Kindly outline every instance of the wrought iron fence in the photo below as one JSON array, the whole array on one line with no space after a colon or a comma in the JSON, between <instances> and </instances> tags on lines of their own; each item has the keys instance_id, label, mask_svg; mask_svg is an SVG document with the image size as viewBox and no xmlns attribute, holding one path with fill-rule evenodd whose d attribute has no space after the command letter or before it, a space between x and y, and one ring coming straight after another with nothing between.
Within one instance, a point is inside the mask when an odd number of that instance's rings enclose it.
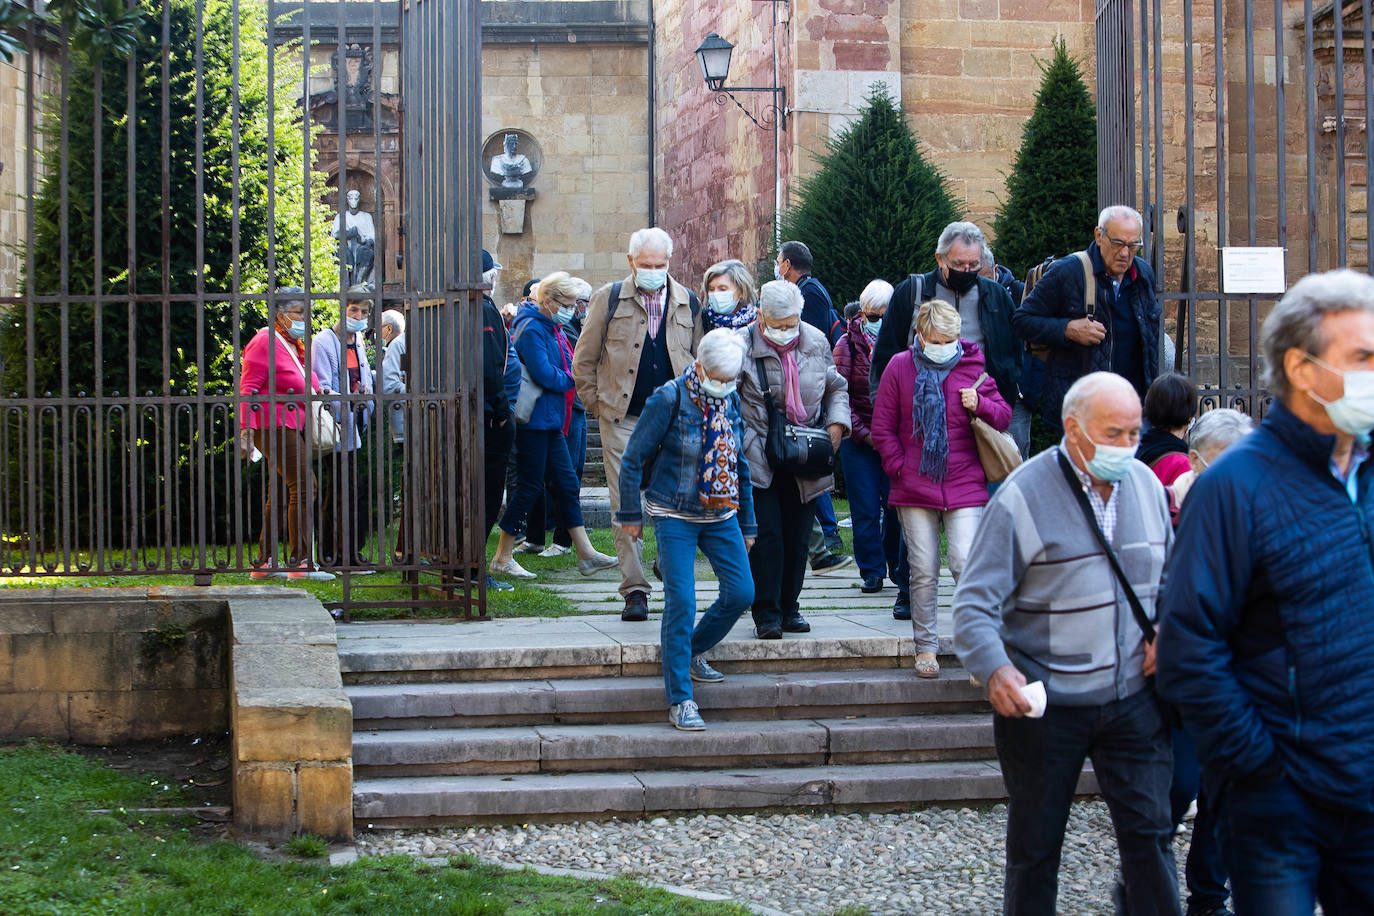
<instances>
[{"instance_id":1,"label":"wrought iron fence","mask_svg":"<svg viewBox=\"0 0 1374 916\"><path fill-rule=\"evenodd\" d=\"M1177 344L1179 369L1201 382L1205 406L1233 406L1259 416L1266 404L1258 328L1279 296L1230 293L1221 284L1221 248L1264 246L1284 248L1288 284L1308 273L1346 266L1369 271L1367 175L1374 167L1370 0L1317 4L1310 0L1137 0L1133 7L1106 0L1099 4L1099 111L1101 135L1115 139L1102 153L1100 188L1117 188L1112 176L1129 178L1118 196L1101 202L1140 205L1145 219L1146 257L1159 277L1166 327ZM1115 57L1102 58L1104 28L1111 32L1107 45L1122 49Z\"/></svg>"},{"instance_id":2,"label":"wrought iron fence","mask_svg":"<svg viewBox=\"0 0 1374 916\"><path fill-rule=\"evenodd\" d=\"M481 453L479 232L477 222L480 38L474 0L261 3L236 0L143 0L117 14L93 4L85 19L46 18L46 6L34 0L11 17L25 50L0 69L0 84L15 87L0 105L0 122L21 125L0 220L23 230L17 256L0 265L0 385L5 396L0 436L0 568L9 577L184 575L206 585L214 574L238 572L268 578L323 568L341 579L340 616L365 607L446 607L484 615ZM318 455L296 429L320 402L342 422L344 444ZM382 337L386 309L406 317L405 357ZM316 392L291 389L295 359L318 376ZM299 349L286 320L299 301L309 315ZM244 352L256 337L267 370L260 379ZM352 335L346 325L350 300L366 326Z\"/></svg>"}]
</instances>

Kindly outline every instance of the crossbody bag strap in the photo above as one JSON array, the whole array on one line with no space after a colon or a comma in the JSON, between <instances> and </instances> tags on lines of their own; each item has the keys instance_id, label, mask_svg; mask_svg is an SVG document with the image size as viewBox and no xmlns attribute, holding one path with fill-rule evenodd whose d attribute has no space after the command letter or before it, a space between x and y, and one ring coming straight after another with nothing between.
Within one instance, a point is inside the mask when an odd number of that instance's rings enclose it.
<instances>
[{"instance_id":1,"label":"crossbody bag strap","mask_svg":"<svg viewBox=\"0 0 1374 916\"><path fill-rule=\"evenodd\" d=\"M304 384L308 387L314 388L310 383L310 378L304 367L302 361L296 352L294 345L287 341L278 333L274 333L275 337L287 350L293 361L301 372Z\"/></svg>"},{"instance_id":2,"label":"crossbody bag strap","mask_svg":"<svg viewBox=\"0 0 1374 916\"><path fill-rule=\"evenodd\" d=\"M1062 451L1057 451L1057 457L1060 468L1084 515L1087 523L1105 554L1118 581L1124 590L1134 618L1148 641L1153 642L1156 636L1156 628L1147 616L1139 599L1121 567L1111 546L1107 541L1099 525L1083 485L1074 470L1069 460Z\"/></svg>"},{"instance_id":3,"label":"crossbody bag strap","mask_svg":"<svg viewBox=\"0 0 1374 916\"><path fill-rule=\"evenodd\" d=\"M923 291L923 282L921 274L913 273L909 275L910 288L912 295L912 304L911 321L907 336L907 343L908 349L914 345L917 332L916 324L917 314L922 303Z\"/></svg>"}]
</instances>

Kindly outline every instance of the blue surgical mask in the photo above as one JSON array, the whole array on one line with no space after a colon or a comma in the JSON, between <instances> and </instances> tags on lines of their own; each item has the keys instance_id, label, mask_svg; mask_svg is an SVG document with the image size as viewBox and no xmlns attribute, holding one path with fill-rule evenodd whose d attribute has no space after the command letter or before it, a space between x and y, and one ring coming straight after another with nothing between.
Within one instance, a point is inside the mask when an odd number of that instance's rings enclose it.
<instances>
[{"instance_id":1,"label":"blue surgical mask","mask_svg":"<svg viewBox=\"0 0 1374 916\"><path fill-rule=\"evenodd\" d=\"M958 340L943 344L926 344L923 349L923 354L931 363L942 364L952 359L957 355L959 348Z\"/></svg>"},{"instance_id":2,"label":"blue surgical mask","mask_svg":"<svg viewBox=\"0 0 1374 916\"><path fill-rule=\"evenodd\" d=\"M367 319L355 319L351 317L346 317L345 322L346 330L351 333L361 333L367 330L368 324Z\"/></svg>"},{"instance_id":3,"label":"blue surgical mask","mask_svg":"<svg viewBox=\"0 0 1374 916\"><path fill-rule=\"evenodd\" d=\"M710 310L717 314L728 314L734 312L739 305L734 292L726 290L710 291L708 297Z\"/></svg>"},{"instance_id":4,"label":"blue surgical mask","mask_svg":"<svg viewBox=\"0 0 1374 916\"><path fill-rule=\"evenodd\" d=\"M564 325L569 324L575 315L575 308L571 307L560 307L557 313L557 321Z\"/></svg>"},{"instance_id":5,"label":"blue surgical mask","mask_svg":"<svg viewBox=\"0 0 1374 916\"><path fill-rule=\"evenodd\" d=\"M865 320L864 325L867 332L875 337L879 334L882 322L881 318L873 320Z\"/></svg>"},{"instance_id":6,"label":"blue surgical mask","mask_svg":"<svg viewBox=\"0 0 1374 916\"><path fill-rule=\"evenodd\" d=\"M775 261L773 268L774 279L779 280L784 279L779 263Z\"/></svg>"},{"instance_id":7,"label":"blue surgical mask","mask_svg":"<svg viewBox=\"0 0 1374 916\"><path fill-rule=\"evenodd\" d=\"M1137 446L1115 446L1099 444L1089 438L1095 448L1094 457L1086 462L1086 469L1096 479L1108 482L1118 482L1126 476L1135 459Z\"/></svg>"},{"instance_id":8,"label":"blue surgical mask","mask_svg":"<svg viewBox=\"0 0 1374 916\"><path fill-rule=\"evenodd\" d=\"M306 332L306 324L304 320L292 320L289 335L295 339L304 339Z\"/></svg>"},{"instance_id":9,"label":"blue surgical mask","mask_svg":"<svg viewBox=\"0 0 1374 916\"><path fill-rule=\"evenodd\" d=\"M1330 402L1324 401L1314 393L1308 392L1313 400L1324 406L1331 421L1338 429L1352 436L1367 436L1374 428L1374 371L1360 370L1338 370L1313 356L1308 356L1314 363L1332 372L1343 376L1344 389L1342 397Z\"/></svg>"},{"instance_id":10,"label":"blue surgical mask","mask_svg":"<svg viewBox=\"0 0 1374 916\"><path fill-rule=\"evenodd\" d=\"M648 269L636 268L636 284L641 290L652 292L659 290L665 285L668 274L667 269Z\"/></svg>"}]
</instances>

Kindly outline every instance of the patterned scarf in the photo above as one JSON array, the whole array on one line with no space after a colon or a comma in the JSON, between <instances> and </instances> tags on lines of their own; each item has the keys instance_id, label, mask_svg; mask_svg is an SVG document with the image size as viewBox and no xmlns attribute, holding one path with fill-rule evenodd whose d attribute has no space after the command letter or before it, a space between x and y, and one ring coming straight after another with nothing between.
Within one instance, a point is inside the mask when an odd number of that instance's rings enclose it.
<instances>
[{"instance_id":1,"label":"patterned scarf","mask_svg":"<svg viewBox=\"0 0 1374 916\"><path fill-rule=\"evenodd\" d=\"M727 400L710 397L703 393L695 362L686 368L681 377L688 395L704 414L701 456L698 479L699 499L704 507L717 511L739 509L739 488L737 443L727 411Z\"/></svg>"},{"instance_id":2,"label":"patterned scarf","mask_svg":"<svg viewBox=\"0 0 1374 916\"><path fill-rule=\"evenodd\" d=\"M949 450L945 394L943 388L944 381L963 356L962 342L950 359L943 363L934 363L926 358L918 341L911 347L917 372L913 390L913 437L922 440L922 454L919 473L940 481L945 480Z\"/></svg>"},{"instance_id":3,"label":"patterned scarf","mask_svg":"<svg viewBox=\"0 0 1374 916\"><path fill-rule=\"evenodd\" d=\"M737 329L745 327L756 320L758 313L757 304L752 302L739 305L734 311L726 314L718 314L708 307L702 311L712 329L721 328Z\"/></svg>"}]
</instances>

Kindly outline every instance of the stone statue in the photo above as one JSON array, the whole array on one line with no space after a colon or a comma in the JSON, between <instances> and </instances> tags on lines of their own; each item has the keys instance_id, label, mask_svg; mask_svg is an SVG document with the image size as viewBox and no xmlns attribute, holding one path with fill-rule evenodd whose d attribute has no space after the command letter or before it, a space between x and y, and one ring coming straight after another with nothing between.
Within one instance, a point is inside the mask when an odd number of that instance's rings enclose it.
<instances>
[{"instance_id":1,"label":"stone statue","mask_svg":"<svg viewBox=\"0 0 1374 916\"><path fill-rule=\"evenodd\" d=\"M348 261L344 268L348 271L348 286L372 282L375 253L375 227L372 215L359 209L361 195L357 189L348 190L346 197L349 210L344 214L336 215L331 234L336 239L341 238L341 224L342 220Z\"/></svg>"},{"instance_id":2,"label":"stone statue","mask_svg":"<svg viewBox=\"0 0 1374 916\"><path fill-rule=\"evenodd\" d=\"M517 153L518 135L514 133L507 133L504 138L504 152L494 157L491 164L491 172L502 177L502 188L524 188L524 177L534 171L533 166L525 155Z\"/></svg>"}]
</instances>

